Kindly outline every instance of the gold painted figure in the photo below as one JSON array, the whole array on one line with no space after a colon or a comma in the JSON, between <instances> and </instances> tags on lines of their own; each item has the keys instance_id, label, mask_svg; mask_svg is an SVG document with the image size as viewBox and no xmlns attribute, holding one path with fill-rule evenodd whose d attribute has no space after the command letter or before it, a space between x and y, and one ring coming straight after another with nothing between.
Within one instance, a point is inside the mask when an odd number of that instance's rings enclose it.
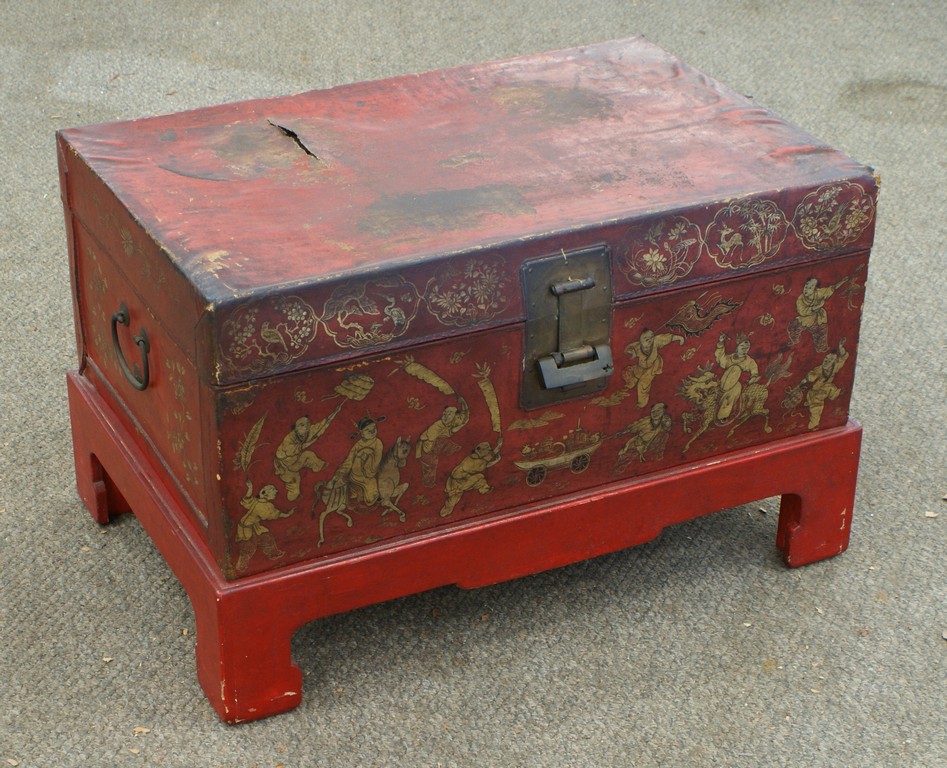
<instances>
[{"instance_id":1,"label":"gold painted figure","mask_svg":"<svg viewBox=\"0 0 947 768\"><path fill-rule=\"evenodd\" d=\"M359 438L350 450L346 458L322 489L321 498L326 507L320 514L318 546L324 544L324 523L329 514L335 513L344 518L349 528L354 524L352 518L346 511L350 497L369 505L375 503L379 499L378 484L376 477L384 451L382 442L377 436L377 422L368 415L358 422Z\"/></svg>"},{"instance_id":2,"label":"gold painted figure","mask_svg":"<svg viewBox=\"0 0 947 768\"><path fill-rule=\"evenodd\" d=\"M817 429L820 423L826 400L835 400L843 392L834 382L834 378L844 365L850 354L844 349L845 337L839 343L837 352L830 352L826 354L821 364L811 370L797 386L801 389L808 388L805 398L805 404L810 414L808 429L812 430Z\"/></svg>"},{"instance_id":3,"label":"gold painted figure","mask_svg":"<svg viewBox=\"0 0 947 768\"><path fill-rule=\"evenodd\" d=\"M766 406L770 386L776 381L788 375L792 354L784 361L780 353L767 367L763 383L756 362L749 355L750 341L742 332L737 335L737 345L735 353L726 353L726 334L720 335L715 351L716 362L724 370L719 379L711 367L698 367L698 372L685 378L679 388L679 394L696 408L697 414L686 412L682 415L683 432L692 433L691 423L699 420L699 426L685 445L682 454L686 454L694 442L712 426L730 426L728 437L752 417L763 417L763 431L770 434L769 410ZM749 375L744 386L743 374Z\"/></svg>"},{"instance_id":4,"label":"gold painted figure","mask_svg":"<svg viewBox=\"0 0 947 768\"><path fill-rule=\"evenodd\" d=\"M469 410L465 399L458 396L458 406L448 406L444 408L439 419L433 423L421 434L416 446L416 456L419 460L422 468L422 481L425 487L432 488L436 486L436 472L440 455L453 455L461 448L449 438L469 422Z\"/></svg>"},{"instance_id":5,"label":"gold painted figure","mask_svg":"<svg viewBox=\"0 0 947 768\"><path fill-rule=\"evenodd\" d=\"M618 454L619 461L623 466L631 458L630 453L632 449L636 450L639 459L643 462L649 459L658 459L663 458L664 450L668 440L672 422L665 403L655 403L648 415L636 421L619 433L620 436L631 435Z\"/></svg>"},{"instance_id":6,"label":"gold painted figure","mask_svg":"<svg viewBox=\"0 0 947 768\"><path fill-rule=\"evenodd\" d=\"M238 573L244 571L259 546L270 560L278 560L286 554L279 548L274 537L261 522L290 517L296 508L281 512L273 503L277 495L277 488L271 484L264 485L257 496L253 496L252 482L247 481L245 497L241 500L241 506L247 510L238 523L236 537L239 549L239 554L235 569Z\"/></svg>"},{"instance_id":7,"label":"gold painted figure","mask_svg":"<svg viewBox=\"0 0 947 768\"><path fill-rule=\"evenodd\" d=\"M306 469L318 472L325 466L325 462L312 451L307 449L324 433L341 408L341 402L332 413L314 425L306 415L296 421L291 431L286 435L277 449L274 460L275 471L286 487L287 501L295 501L300 495L301 470Z\"/></svg>"},{"instance_id":8,"label":"gold painted figure","mask_svg":"<svg viewBox=\"0 0 947 768\"><path fill-rule=\"evenodd\" d=\"M325 521L331 512L340 515L349 527L353 527L354 521L347 511L350 500L365 506L381 505L381 517L394 510L401 522L405 522L406 514L398 505L409 484L400 480L401 472L410 454L410 438L398 437L393 445L386 451L377 435L377 424L369 416L359 422L360 437L329 483L317 483L316 490L326 507L320 514L318 547L325 542Z\"/></svg>"},{"instance_id":9,"label":"gold painted figure","mask_svg":"<svg viewBox=\"0 0 947 768\"><path fill-rule=\"evenodd\" d=\"M484 474L486 469L496 464L501 458L499 451L502 445L503 440L500 436L495 447L491 447L488 442L482 442L477 445L472 452L457 465L450 474L445 486L446 499L440 511L440 517L447 517L451 515L455 507L465 492L475 490L482 494L486 494L492 490Z\"/></svg>"},{"instance_id":10,"label":"gold painted figure","mask_svg":"<svg viewBox=\"0 0 947 768\"><path fill-rule=\"evenodd\" d=\"M384 453L377 472L378 501L382 507L381 515L385 516L392 510L398 515L400 521L404 522L406 518L405 513L398 505L402 496L408 487L408 483L400 482L400 470L406 465L407 459L410 454L410 438L404 439L399 436L394 444Z\"/></svg>"},{"instance_id":11,"label":"gold painted figure","mask_svg":"<svg viewBox=\"0 0 947 768\"><path fill-rule=\"evenodd\" d=\"M748 354L750 347L750 340L741 332L737 337L737 346L735 352L731 354L726 353L725 344L727 338L726 334L721 334L718 340L715 351L715 358L718 364L723 370L720 380L716 416L717 421L724 422L729 418L743 391L742 377L744 373L750 375L747 384L754 384L759 378L758 365Z\"/></svg>"},{"instance_id":12,"label":"gold painted figure","mask_svg":"<svg viewBox=\"0 0 947 768\"><path fill-rule=\"evenodd\" d=\"M378 497L376 474L383 454L383 445L377 434L377 422L367 415L358 422L358 439L349 452L346 458L338 468L326 490L333 489L334 497L341 499L341 508L345 507L348 494L353 498L368 504L373 503Z\"/></svg>"},{"instance_id":13,"label":"gold painted figure","mask_svg":"<svg viewBox=\"0 0 947 768\"><path fill-rule=\"evenodd\" d=\"M684 345L684 337L673 334L655 334L651 329L644 329L637 342L633 342L627 345L624 350L625 354L632 356L638 360L635 364L625 369L622 375L627 388L636 390L638 408L644 408L648 403L652 384L656 376L663 372L664 362L659 350L675 341L680 345Z\"/></svg>"},{"instance_id":14,"label":"gold painted figure","mask_svg":"<svg viewBox=\"0 0 947 768\"><path fill-rule=\"evenodd\" d=\"M827 351L828 317L824 305L837 289L847 281L847 277L831 286L820 288L818 278L810 277L804 284L802 291L795 301L797 316L791 320L787 328L787 332L792 346L798 343L804 331L809 333L812 337L816 351L823 352Z\"/></svg>"}]
</instances>

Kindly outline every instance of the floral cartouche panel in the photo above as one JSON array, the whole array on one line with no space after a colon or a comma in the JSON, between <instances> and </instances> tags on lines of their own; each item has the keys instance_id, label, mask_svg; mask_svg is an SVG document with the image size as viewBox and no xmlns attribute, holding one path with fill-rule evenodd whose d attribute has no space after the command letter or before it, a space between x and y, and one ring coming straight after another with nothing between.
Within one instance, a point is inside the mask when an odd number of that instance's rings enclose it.
<instances>
[{"instance_id":1,"label":"floral cartouche panel","mask_svg":"<svg viewBox=\"0 0 947 768\"><path fill-rule=\"evenodd\" d=\"M615 372L602 394L528 412L519 403L524 329L515 325L281 377L222 391L218 400L223 506L229 525L228 575L239 576L520 505L528 500L574 492L773 439L846 423L868 259L861 254L764 274L749 275L711 286L678 290L618 305L611 324Z\"/></svg>"}]
</instances>

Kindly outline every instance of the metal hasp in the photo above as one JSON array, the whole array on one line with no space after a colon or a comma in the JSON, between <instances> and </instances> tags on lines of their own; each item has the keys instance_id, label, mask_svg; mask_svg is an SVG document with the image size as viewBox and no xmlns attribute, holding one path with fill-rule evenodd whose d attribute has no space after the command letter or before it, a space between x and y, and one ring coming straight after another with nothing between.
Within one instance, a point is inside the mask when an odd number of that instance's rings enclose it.
<instances>
[{"instance_id":1,"label":"metal hasp","mask_svg":"<svg viewBox=\"0 0 947 768\"><path fill-rule=\"evenodd\" d=\"M525 408L534 408L601 391L614 370L610 345L612 289L608 247L602 244L526 262L521 270L527 313L522 400Z\"/></svg>"}]
</instances>

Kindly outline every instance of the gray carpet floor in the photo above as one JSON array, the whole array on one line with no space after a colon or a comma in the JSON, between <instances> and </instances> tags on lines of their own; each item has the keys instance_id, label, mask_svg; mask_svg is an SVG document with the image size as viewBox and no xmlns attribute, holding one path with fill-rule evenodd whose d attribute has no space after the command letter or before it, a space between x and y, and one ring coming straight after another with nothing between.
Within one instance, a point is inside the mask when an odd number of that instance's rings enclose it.
<instances>
[{"instance_id":1,"label":"gray carpet floor","mask_svg":"<svg viewBox=\"0 0 947 768\"><path fill-rule=\"evenodd\" d=\"M445 2L57 2L0 3L0 503L0 766L464 766L947 766L945 561L947 514L945 247L947 140L947 17L941 2L636 2L529 0ZM795 570L784 568L774 546L777 501L770 499L671 528L648 545L498 586L468 592L445 588L309 624L294 639L294 657L304 674L304 702L293 713L233 728L218 722L195 678L193 614L185 594L132 516L101 529L87 514L75 494L64 375L77 361L53 135L57 128L170 111L606 40L639 33L878 170L883 181L852 413L866 428L851 549L837 558Z\"/></svg>"}]
</instances>

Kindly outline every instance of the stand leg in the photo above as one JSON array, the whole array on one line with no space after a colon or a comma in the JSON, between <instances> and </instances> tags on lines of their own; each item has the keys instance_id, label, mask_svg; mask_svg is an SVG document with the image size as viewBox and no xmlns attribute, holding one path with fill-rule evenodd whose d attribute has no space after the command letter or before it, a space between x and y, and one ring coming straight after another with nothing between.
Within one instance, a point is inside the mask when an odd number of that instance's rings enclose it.
<instances>
[{"instance_id":1,"label":"stand leg","mask_svg":"<svg viewBox=\"0 0 947 768\"><path fill-rule=\"evenodd\" d=\"M135 514L183 585L194 608L197 630L196 654L199 683L222 719L228 722L256 719L291 709L300 703L302 675L291 659L291 635L300 624L319 615L318 610L291 611L292 606L304 604L302 594L289 597L288 606L281 603L280 585L269 578L247 579L237 583L225 583L199 534L194 531L159 477L141 459L138 447L110 414L91 386L75 373L68 375L78 493L98 523L107 523L111 516L129 510L126 497L135 499Z\"/></svg>"},{"instance_id":2,"label":"stand leg","mask_svg":"<svg viewBox=\"0 0 947 768\"><path fill-rule=\"evenodd\" d=\"M787 566L794 567L805 565L839 554L847 549L849 543L860 446L860 430L851 434L848 445L819 457L813 463L819 473L806 476L804 491L782 495L778 523L776 545L783 553L783 559Z\"/></svg>"},{"instance_id":3,"label":"stand leg","mask_svg":"<svg viewBox=\"0 0 947 768\"><path fill-rule=\"evenodd\" d=\"M231 723L253 720L290 710L301 702L302 674L291 658L291 639L295 628L279 622L279 606L270 602L268 610L252 592L239 590L216 595L209 593L192 601L195 611L197 636L196 653L198 679L206 695L222 720Z\"/></svg>"},{"instance_id":4,"label":"stand leg","mask_svg":"<svg viewBox=\"0 0 947 768\"><path fill-rule=\"evenodd\" d=\"M131 511L130 506L111 480L98 458L84 438L84 429L75 423L80 419L73 408L73 444L78 494L94 519L100 524L105 525L109 523L112 517Z\"/></svg>"}]
</instances>

